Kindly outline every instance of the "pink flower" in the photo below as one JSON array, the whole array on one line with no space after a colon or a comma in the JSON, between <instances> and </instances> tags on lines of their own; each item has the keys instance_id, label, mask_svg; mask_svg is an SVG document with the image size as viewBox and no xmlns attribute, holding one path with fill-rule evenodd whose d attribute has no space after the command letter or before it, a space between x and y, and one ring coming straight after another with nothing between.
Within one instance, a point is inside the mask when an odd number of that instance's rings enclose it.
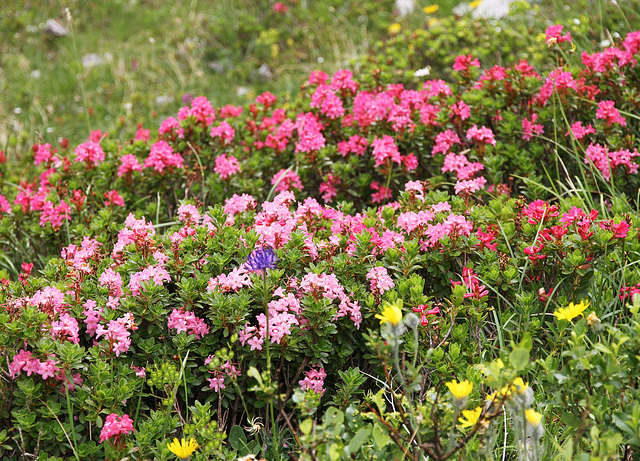
<instances>
[{"instance_id":1,"label":"pink flower","mask_svg":"<svg viewBox=\"0 0 640 461\"><path fill-rule=\"evenodd\" d=\"M302 390L305 391L310 389L311 390L318 394L323 394L324 392L323 385L324 387L324 379L327 376L323 367L315 370L313 369L305 373L305 378L299 381Z\"/></svg>"},{"instance_id":2,"label":"pink flower","mask_svg":"<svg viewBox=\"0 0 640 461\"><path fill-rule=\"evenodd\" d=\"M104 161L105 155L101 146L97 142L89 141L76 147L75 152L74 150L76 156L75 159L76 162L85 162L92 167Z\"/></svg>"},{"instance_id":3,"label":"pink flower","mask_svg":"<svg viewBox=\"0 0 640 461\"><path fill-rule=\"evenodd\" d=\"M233 140L235 136L235 131L231 125L226 121L222 121L218 127L213 127L210 133L211 137L216 138L214 137L219 137L222 144L229 145Z\"/></svg>"},{"instance_id":4,"label":"pink flower","mask_svg":"<svg viewBox=\"0 0 640 461\"><path fill-rule=\"evenodd\" d=\"M145 168L153 167L155 171L162 173L165 169L173 166L177 168L183 168L183 157L178 153L174 153L173 149L166 141L162 140L153 144L148 158L145 160L144 165Z\"/></svg>"},{"instance_id":5,"label":"pink flower","mask_svg":"<svg viewBox=\"0 0 640 461\"><path fill-rule=\"evenodd\" d=\"M61 313L58 321L53 321L51 325L51 333L54 338L61 340L67 340L73 343L79 343L79 328L77 320L69 315L68 313Z\"/></svg>"},{"instance_id":6,"label":"pink flower","mask_svg":"<svg viewBox=\"0 0 640 461\"><path fill-rule=\"evenodd\" d=\"M175 329L179 332L185 332L190 335L194 335L198 339L209 333L209 327L202 319L196 316L193 312L176 309L174 309L168 319L168 329Z\"/></svg>"},{"instance_id":7,"label":"pink flower","mask_svg":"<svg viewBox=\"0 0 640 461\"><path fill-rule=\"evenodd\" d=\"M579 140L585 137L586 135L595 133L595 128L589 124L585 129L580 121L574 123L566 133L565 136L573 135L577 139Z\"/></svg>"},{"instance_id":8,"label":"pink flower","mask_svg":"<svg viewBox=\"0 0 640 461\"><path fill-rule=\"evenodd\" d=\"M460 55L456 57L453 65L453 69L459 72L468 72L470 66L480 67L480 63L478 59L469 54L470 55Z\"/></svg>"},{"instance_id":9,"label":"pink flower","mask_svg":"<svg viewBox=\"0 0 640 461\"><path fill-rule=\"evenodd\" d=\"M133 316L129 313L115 320L111 320L106 328L102 325L97 325L96 332L96 339L99 339L103 335L109 344L109 352L114 352L117 358L121 353L125 353L128 351L131 344L130 334L129 330L135 330L137 328L133 322Z\"/></svg>"},{"instance_id":10,"label":"pink flower","mask_svg":"<svg viewBox=\"0 0 640 461\"><path fill-rule=\"evenodd\" d=\"M291 170L287 169L282 169L277 173L275 174L271 180L271 184L276 186L275 191L279 192L288 191L292 189L303 190L303 185L299 176Z\"/></svg>"},{"instance_id":11,"label":"pink flower","mask_svg":"<svg viewBox=\"0 0 640 461\"><path fill-rule=\"evenodd\" d=\"M332 78L331 83L331 87L337 90L347 90L354 94L357 92L359 85L353 79L353 75L351 71L345 69L341 69L336 72Z\"/></svg>"},{"instance_id":12,"label":"pink flower","mask_svg":"<svg viewBox=\"0 0 640 461\"><path fill-rule=\"evenodd\" d=\"M59 206L54 206L52 202L46 201L42 207L42 213L40 217L40 225L43 226L48 222L50 222L54 230L58 230L62 225L62 220L70 220L70 209L67 203L62 199Z\"/></svg>"},{"instance_id":13,"label":"pink flower","mask_svg":"<svg viewBox=\"0 0 640 461\"><path fill-rule=\"evenodd\" d=\"M265 92L260 95L256 98L256 102L263 105L266 111L271 105L273 105L276 101L276 96L269 92Z\"/></svg>"},{"instance_id":14,"label":"pink flower","mask_svg":"<svg viewBox=\"0 0 640 461\"><path fill-rule=\"evenodd\" d=\"M155 266L152 265L144 269L131 275L129 286L131 292L134 296L138 296L143 288L142 283L144 282L153 281L156 286L162 286L164 281L170 281L170 277L167 271L161 265Z\"/></svg>"},{"instance_id":15,"label":"pink flower","mask_svg":"<svg viewBox=\"0 0 640 461\"><path fill-rule=\"evenodd\" d=\"M99 322L104 320L101 315L103 308L96 309L96 302L92 300L88 300L83 306L85 307L83 313L87 318L83 321L87 326L87 333L91 336L95 335L99 325Z\"/></svg>"},{"instance_id":16,"label":"pink flower","mask_svg":"<svg viewBox=\"0 0 640 461\"><path fill-rule=\"evenodd\" d=\"M2 195L0 195L0 213L3 213L12 214L12 211L11 206L7 199Z\"/></svg>"},{"instance_id":17,"label":"pink flower","mask_svg":"<svg viewBox=\"0 0 640 461\"><path fill-rule=\"evenodd\" d=\"M235 292L245 286L251 286L252 282L244 265L232 270L229 274L221 274L216 277L209 278L207 289L210 291L214 291L219 290L223 292Z\"/></svg>"},{"instance_id":18,"label":"pink flower","mask_svg":"<svg viewBox=\"0 0 640 461\"><path fill-rule=\"evenodd\" d=\"M120 159L121 164L117 172L117 176L120 177L127 175L134 171L142 171L142 166L139 162L135 155L131 154L125 154Z\"/></svg>"},{"instance_id":19,"label":"pink flower","mask_svg":"<svg viewBox=\"0 0 640 461\"><path fill-rule=\"evenodd\" d=\"M240 171L240 167L238 159L235 157L230 155L222 154L215 159L215 164L214 171L224 180L228 179L229 177L234 175Z\"/></svg>"},{"instance_id":20,"label":"pink flower","mask_svg":"<svg viewBox=\"0 0 640 461\"><path fill-rule=\"evenodd\" d=\"M391 136L385 135L381 138L376 138L372 143L373 149L372 153L376 161L374 166L377 167L385 164L387 159L389 159L393 162L400 164L402 160L401 155L395 143L395 140Z\"/></svg>"},{"instance_id":21,"label":"pink flower","mask_svg":"<svg viewBox=\"0 0 640 461\"><path fill-rule=\"evenodd\" d=\"M449 150L454 144L460 144L460 140L457 134L451 129L448 129L443 132L439 133L436 137L436 143L432 150L432 154L434 157L436 153L441 153L446 154Z\"/></svg>"},{"instance_id":22,"label":"pink flower","mask_svg":"<svg viewBox=\"0 0 640 461\"><path fill-rule=\"evenodd\" d=\"M455 172L458 180L467 180L472 178L478 172L484 169L484 164L477 162L469 162L466 156L463 154L448 153L445 157L444 164L441 170L443 173L449 171Z\"/></svg>"},{"instance_id":23,"label":"pink flower","mask_svg":"<svg viewBox=\"0 0 640 461\"><path fill-rule=\"evenodd\" d=\"M127 434L134 432L133 424L133 420L127 415L120 416L114 413L107 416L100 435L100 441L101 443L110 438L115 437L119 437L120 435Z\"/></svg>"},{"instance_id":24,"label":"pink flower","mask_svg":"<svg viewBox=\"0 0 640 461\"><path fill-rule=\"evenodd\" d=\"M425 92L425 97L427 100L433 97L442 95L445 96L449 96L453 94L451 89L444 81L439 79L440 80L434 80L426 81L423 85L423 89Z\"/></svg>"},{"instance_id":25,"label":"pink flower","mask_svg":"<svg viewBox=\"0 0 640 461\"><path fill-rule=\"evenodd\" d=\"M381 266L376 266L371 269L367 274L366 278L370 281L370 287L371 291L375 293L382 294L395 286L393 281L388 275L387 269Z\"/></svg>"},{"instance_id":26,"label":"pink flower","mask_svg":"<svg viewBox=\"0 0 640 461\"><path fill-rule=\"evenodd\" d=\"M42 163L47 163L55 159L54 153L55 149L52 149L52 147L49 143L37 145L37 149L36 153L34 157L34 164L38 165Z\"/></svg>"},{"instance_id":27,"label":"pink flower","mask_svg":"<svg viewBox=\"0 0 640 461\"><path fill-rule=\"evenodd\" d=\"M479 190L483 189L487 182L484 177L478 177L478 178L467 180L460 180L456 182L454 189L456 194L460 195L462 193L465 195L469 195Z\"/></svg>"},{"instance_id":28,"label":"pink flower","mask_svg":"<svg viewBox=\"0 0 640 461\"><path fill-rule=\"evenodd\" d=\"M330 173L327 177L326 181L321 184L319 188L319 191L324 202L328 203L332 202L334 197L337 196L337 191L336 186L341 183L340 178Z\"/></svg>"},{"instance_id":29,"label":"pink flower","mask_svg":"<svg viewBox=\"0 0 640 461\"><path fill-rule=\"evenodd\" d=\"M450 108L452 113L458 116L461 120L465 120L470 117L471 113L470 107L462 100L454 104Z\"/></svg>"},{"instance_id":30,"label":"pink flower","mask_svg":"<svg viewBox=\"0 0 640 461\"><path fill-rule=\"evenodd\" d=\"M609 100L605 101L600 101L598 104L598 108L596 114L596 119L603 119L605 122L605 126L610 126L614 123L618 123L622 126L626 126L626 119L620 115L619 111L614 107L615 103L616 102Z\"/></svg>"},{"instance_id":31,"label":"pink flower","mask_svg":"<svg viewBox=\"0 0 640 461\"><path fill-rule=\"evenodd\" d=\"M308 81L309 86L310 85L320 85L325 84L325 83L329 78L329 76L324 72L319 70L315 70L310 73Z\"/></svg>"},{"instance_id":32,"label":"pink flower","mask_svg":"<svg viewBox=\"0 0 640 461\"><path fill-rule=\"evenodd\" d=\"M558 210L556 205L549 205L548 203L541 200L536 200L528 205L522 210L522 214L528 218L528 224L534 225L541 222L545 222L551 218L559 216Z\"/></svg>"},{"instance_id":33,"label":"pink flower","mask_svg":"<svg viewBox=\"0 0 640 461\"><path fill-rule=\"evenodd\" d=\"M379 192L372 193L371 197L372 203L381 203L384 201L392 198L392 193L391 189L384 186L381 186L375 181L370 184L370 188Z\"/></svg>"},{"instance_id":34,"label":"pink flower","mask_svg":"<svg viewBox=\"0 0 640 461\"><path fill-rule=\"evenodd\" d=\"M98 143L103 139L107 137L110 134L107 132L102 133L100 129L98 129L90 132L90 134L88 138L89 141L94 141L92 142Z\"/></svg>"},{"instance_id":35,"label":"pink flower","mask_svg":"<svg viewBox=\"0 0 640 461\"><path fill-rule=\"evenodd\" d=\"M273 11L279 13L284 13L288 12L289 8L284 4L281 2L276 2L273 6Z\"/></svg>"},{"instance_id":36,"label":"pink flower","mask_svg":"<svg viewBox=\"0 0 640 461\"><path fill-rule=\"evenodd\" d=\"M474 126L467 130L466 136L468 140L475 139L478 141L482 141L488 144L496 145L496 142L493 133L491 129L484 126L478 129L477 125L472 125Z\"/></svg>"},{"instance_id":37,"label":"pink flower","mask_svg":"<svg viewBox=\"0 0 640 461\"><path fill-rule=\"evenodd\" d=\"M184 135L184 130L181 126L179 121L173 117L169 117L163 121L158 131L159 135L167 134L171 134L176 133L181 139Z\"/></svg>"},{"instance_id":38,"label":"pink flower","mask_svg":"<svg viewBox=\"0 0 640 461\"><path fill-rule=\"evenodd\" d=\"M105 203L105 207L110 207L117 206L124 207L125 205L124 200L117 190L111 190L110 192L105 192L104 196L106 199Z\"/></svg>"},{"instance_id":39,"label":"pink flower","mask_svg":"<svg viewBox=\"0 0 640 461\"><path fill-rule=\"evenodd\" d=\"M528 142L534 135L542 135L544 131L543 125L534 123L538 120L538 114L534 113L531 117L531 121L526 118L525 117L522 121L523 134L522 138Z\"/></svg>"},{"instance_id":40,"label":"pink flower","mask_svg":"<svg viewBox=\"0 0 640 461\"><path fill-rule=\"evenodd\" d=\"M198 210L194 205L188 204L182 204L178 209L178 214L180 222L184 222L189 224L198 225L200 221L200 214Z\"/></svg>"},{"instance_id":41,"label":"pink flower","mask_svg":"<svg viewBox=\"0 0 640 461\"><path fill-rule=\"evenodd\" d=\"M138 141L145 141L143 142L149 141L150 137L150 130L148 129L140 128L136 131L134 139Z\"/></svg>"},{"instance_id":42,"label":"pink flower","mask_svg":"<svg viewBox=\"0 0 640 461\"><path fill-rule=\"evenodd\" d=\"M233 215L241 213L248 210L255 209L257 202L251 195L245 194L240 195L234 194L230 199L226 199L224 209L225 213L229 215Z\"/></svg>"},{"instance_id":43,"label":"pink flower","mask_svg":"<svg viewBox=\"0 0 640 461\"><path fill-rule=\"evenodd\" d=\"M571 42L571 37L570 33L565 34L567 35L562 35L563 25L554 25L547 28L545 32L546 37L545 42L550 45L567 41Z\"/></svg>"}]
</instances>

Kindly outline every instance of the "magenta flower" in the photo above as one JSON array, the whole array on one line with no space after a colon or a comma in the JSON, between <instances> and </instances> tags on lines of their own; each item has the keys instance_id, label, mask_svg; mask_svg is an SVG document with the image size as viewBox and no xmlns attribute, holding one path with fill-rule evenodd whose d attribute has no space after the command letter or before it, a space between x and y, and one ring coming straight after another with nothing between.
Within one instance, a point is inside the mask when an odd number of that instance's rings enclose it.
<instances>
[{"instance_id":1,"label":"magenta flower","mask_svg":"<svg viewBox=\"0 0 640 461\"><path fill-rule=\"evenodd\" d=\"M133 424L133 420L127 415L120 416L115 413L112 413L107 416L103 427L101 431L100 438L101 443L110 438L119 436L123 434L128 434L134 431Z\"/></svg>"}]
</instances>

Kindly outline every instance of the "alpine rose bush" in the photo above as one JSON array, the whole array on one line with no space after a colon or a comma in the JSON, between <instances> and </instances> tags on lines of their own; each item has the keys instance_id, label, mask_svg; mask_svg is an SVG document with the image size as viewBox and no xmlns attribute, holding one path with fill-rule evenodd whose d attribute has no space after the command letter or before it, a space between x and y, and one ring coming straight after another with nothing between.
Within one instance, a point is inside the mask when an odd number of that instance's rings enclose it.
<instances>
[{"instance_id":1,"label":"alpine rose bush","mask_svg":"<svg viewBox=\"0 0 640 461\"><path fill-rule=\"evenodd\" d=\"M462 450L475 456L497 430L492 423L506 407L516 428L512 449L521 455L538 449L543 433L557 434L559 444L577 436L576 449L588 452L601 433L615 441L613 451L636 444L635 386L637 343L639 229L637 144L640 32L631 33L600 53L586 54L543 72L524 60L486 69L475 55L463 52L452 64L456 82L422 78L415 84L373 82L344 69L332 75L313 72L296 100L284 106L274 94L263 93L247 108L215 107L201 95L152 130L125 142L96 130L79 146L34 145L34 176L11 187L4 179L0 205L4 269L0 289L0 429L0 449L12 459L40 452L65 459L166 459L171 451L164 440L183 435L201 448L197 459L236 459L251 452L267 458L309 459L342 452L365 459L389 459ZM571 48L571 35L555 25L544 34L551 53ZM546 420L558 430L545 432L534 401L544 394ZM593 406L610 399L611 388L622 396L604 407ZM594 386L579 385L589 379L602 379ZM274 13L287 17L290 12L280 6ZM575 358L599 363L589 368Z\"/></svg>"}]
</instances>

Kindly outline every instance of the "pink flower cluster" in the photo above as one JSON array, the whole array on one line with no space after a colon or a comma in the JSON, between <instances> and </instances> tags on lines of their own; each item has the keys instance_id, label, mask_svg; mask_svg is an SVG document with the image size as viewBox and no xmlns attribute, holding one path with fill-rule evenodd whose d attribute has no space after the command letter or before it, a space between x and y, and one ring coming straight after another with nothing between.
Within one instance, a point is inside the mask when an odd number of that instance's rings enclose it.
<instances>
[{"instance_id":1,"label":"pink flower cluster","mask_svg":"<svg viewBox=\"0 0 640 461\"><path fill-rule=\"evenodd\" d=\"M131 275L129 285L131 292L134 296L138 296L144 288L142 285L143 282L153 281L156 286L162 286L164 281L170 281L170 277L167 271L160 265L151 265L144 269Z\"/></svg>"},{"instance_id":2,"label":"pink flower cluster","mask_svg":"<svg viewBox=\"0 0 640 461\"><path fill-rule=\"evenodd\" d=\"M160 173L172 167L179 168L183 168L183 157L178 153L174 153L173 148L165 140L155 142L151 147L150 153L144 163L144 168L152 168L159 173Z\"/></svg>"},{"instance_id":3,"label":"pink flower cluster","mask_svg":"<svg viewBox=\"0 0 640 461\"><path fill-rule=\"evenodd\" d=\"M127 414L120 416L115 413L111 413L106 418L100 434L100 441L101 443L108 439L115 437L116 439L121 435L125 435L134 432L133 421Z\"/></svg>"},{"instance_id":4,"label":"pink flower cluster","mask_svg":"<svg viewBox=\"0 0 640 461\"><path fill-rule=\"evenodd\" d=\"M61 370L56 365L58 361L49 357L43 361L33 357L33 355L30 351L20 350L13 358L12 362L9 365L10 378L14 379L23 371L29 376L36 374L40 375L43 379L53 378Z\"/></svg>"},{"instance_id":5,"label":"pink flower cluster","mask_svg":"<svg viewBox=\"0 0 640 461\"><path fill-rule=\"evenodd\" d=\"M303 185L301 181L299 176L293 171L289 169L282 169L277 173L275 174L271 180L271 184L275 186L275 190L278 192L291 191L289 190L295 189L299 191L303 189Z\"/></svg>"},{"instance_id":6,"label":"pink flower cluster","mask_svg":"<svg viewBox=\"0 0 640 461\"><path fill-rule=\"evenodd\" d=\"M466 267L463 268L462 281L456 282L452 280L451 282L453 286L462 284L467 290L464 296L466 298L472 298L476 300L480 300L488 295L488 291L485 286L486 285L481 285L479 280L474 272L471 268Z\"/></svg>"},{"instance_id":7,"label":"pink flower cluster","mask_svg":"<svg viewBox=\"0 0 640 461\"><path fill-rule=\"evenodd\" d=\"M566 41L571 42L571 37L570 33L563 35L562 34L563 29L563 25L554 25L547 28L545 32L545 42L549 45L565 42Z\"/></svg>"},{"instance_id":8,"label":"pink flower cluster","mask_svg":"<svg viewBox=\"0 0 640 461\"><path fill-rule=\"evenodd\" d=\"M209 388L217 392L226 388L225 384L225 380L228 376L231 380L241 375L234 364L228 360L225 363L213 369L208 369L213 378L208 378ZM215 357L211 354L205 361L205 365L209 365Z\"/></svg>"},{"instance_id":9,"label":"pink flower cluster","mask_svg":"<svg viewBox=\"0 0 640 461\"><path fill-rule=\"evenodd\" d=\"M240 171L240 166L239 162L237 158L231 155L222 154L215 159L214 171L219 175L221 179L225 180L232 176L236 174Z\"/></svg>"},{"instance_id":10,"label":"pink flower cluster","mask_svg":"<svg viewBox=\"0 0 640 461\"><path fill-rule=\"evenodd\" d=\"M366 278L370 281L370 287L371 291L378 294L382 294L395 286L393 281L388 275L387 269L381 266L376 266L371 269L367 274Z\"/></svg>"},{"instance_id":11,"label":"pink flower cluster","mask_svg":"<svg viewBox=\"0 0 640 461\"><path fill-rule=\"evenodd\" d=\"M133 315L128 313L116 320L110 321L106 329L102 324L98 324L95 331L97 340L102 336L106 339L109 345L109 352L114 352L117 358L121 353L125 353L129 350L131 343L130 334L130 330L137 330Z\"/></svg>"},{"instance_id":12,"label":"pink flower cluster","mask_svg":"<svg viewBox=\"0 0 640 461\"><path fill-rule=\"evenodd\" d=\"M305 378L299 381L300 386L303 391L309 390L313 390L316 394L324 394L324 380L327 376L323 368L316 369L312 369L305 373Z\"/></svg>"},{"instance_id":13,"label":"pink flower cluster","mask_svg":"<svg viewBox=\"0 0 640 461\"><path fill-rule=\"evenodd\" d=\"M75 244L71 244L63 249L60 256L71 266L80 271L87 273L91 271L92 269L90 264L91 260L98 261L100 257L99 249L101 245L97 240L85 236L79 248Z\"/></svg>"},{"instance_id":14,"label":"pink flower cluster","mask_svg":"<svg viewBox=\"0 0 640 461\"><path fill-rule=\"evenodd\" d=\"M402 159L401 155L395 143L395 140L391 136L385 135L381 138L376 138L372 143L373 149L372 153L375 159L375 168L385 164L386 164L388 158L392 162L399 164L401 163Z\"/></svg>"},{"instance_id":15,"label":"pink flower cluster","mask_svg":"<svg viewBox=\"0 0 640 461\"><path fill-rule=\"evenodd\" d=\"M209 279L207 288L209 291L234 292L245 286L251 286L252 282L248 271L243 264L239 267L234 269L228 274L221 274L217 277L213 277Z\"/></svg>"},{"instance_id":16,"label":"pink flower cluster","mask_svg":"<svg viewBox=\"0 0 640 461\"><path fill-rule=\"evenodd\" d=\"M610 151L606 146L602 146L598 144L590 144L585 151L585 164L593 163L600 171L606 181L610 181L612 173L620 166L626 166L629 173L637 173L639 165L631 160L640 155L635 148L632 152L628 149L623 149L616 151Z\"/></svg>"},{"instance_id":17,"label":"pink flower cluster","mask_svg":"<svg viewBox=\"0 0 640 461\"><path fill-rule=\"evenodd\" d=\"M198 339L209 333L209 326L192 312L181 309L174 309L168 319L168 329L175 329L179 332L185 332L190 335L194 335Z\"/></svg>"},{"instance_id":18,"label":"pink flower cluster","mask_svg":"<svg viewBox=\"0 0 640 461\"><path fill-rule=\"evenodd\" d=\"M93 167L101 163L105 160L105 154L100 144L94 141L89 141L84 143L77 146L74 152L76 156L75 159L76 162L85 162L89 167Z\"/></svg>"},{"instance_id":19,"label":"pink flower cluster","mask_svg":"<svg viewBox=\"0 0 640 461\"><path fill-rule=\"evenodd\" d=\"M153 243L152 240L152 236L156 233L152 223L150 222L146 222L144 217L140 219L136 219L134 215L130 213L125 221L125 227L119 231L118 238L113 250L112 255L114 259L118 259L121 253L128 244L135 244L138 250L145 248L150 249Z\"/></svg>"}]
</instances>

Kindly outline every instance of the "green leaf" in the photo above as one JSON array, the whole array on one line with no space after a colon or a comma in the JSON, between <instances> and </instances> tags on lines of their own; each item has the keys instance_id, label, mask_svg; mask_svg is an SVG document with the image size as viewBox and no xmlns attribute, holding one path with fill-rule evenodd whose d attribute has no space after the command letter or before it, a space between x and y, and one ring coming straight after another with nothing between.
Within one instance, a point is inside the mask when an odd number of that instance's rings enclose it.
<instances>
[{"instance_id":1,"label":"green leaf","mask_svg":"<svg viewBox=\"0 0 640 461\"><path fill-rule=\"evenodd\" d=\"M349 443L348 446L350 454L355 454L360 448L368 438L371 431L370 427L366 427L359 430Z\"/></svg>"},{"instance_id":2,"label":"green leaf","mask_svg":"<svg viewBox=\"0 0 640 461\"><path fill-rule=\"evenodd\" d=\"M243 449L247 446L247 441L246 436L243 429L238 425L236 425L231 428L229 435L229 442L232 448L237 451L241 451Z\"/></svg>"},{"instance_id":3,"label":"green leaf","mask_svg":"<svg viewBox=\"0 0 640 461\"><path fill-rule=\"evenodd\" d=\"M311 419L309 418L308 418L299 425L300 429L304 435L308 435L310 434L313 427L313 423Z\"/></svg>"},{"instance_id":4,"label":"green leaf","mask_svg":"<svg viewBox=\"0 0 640 461\"><path fill-rule=\"evenodd\" d=\"M509 362L516 372L524 369L529 363L529 352L527 349L520 347L516 347L510 354L509 358Z\"/></svg>"},{"instance_id":5,"label":"green leaf","mask_svg":"<svg viewBox=\"0 0 640 461\"><path fill-rule=\"evenodd\" d=\"M378 449L381 449L387 445L390 441L390 436L378 425L374 425L372 432L372 436L375 444Z\"/></svg>"}]
</instances>

